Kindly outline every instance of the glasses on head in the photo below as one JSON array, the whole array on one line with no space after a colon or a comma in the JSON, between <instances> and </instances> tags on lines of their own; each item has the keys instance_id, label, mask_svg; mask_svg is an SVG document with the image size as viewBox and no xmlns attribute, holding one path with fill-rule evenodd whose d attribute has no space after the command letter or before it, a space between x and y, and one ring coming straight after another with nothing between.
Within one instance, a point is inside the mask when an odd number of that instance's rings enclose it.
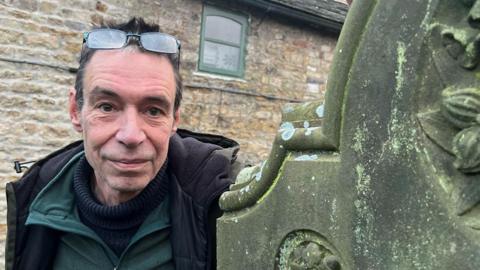
<instances>
[{"instance_id":1,"label":"glasses on head","mask_svg":"<svg viewBox=\"0 0 480 270\"><path fill-rule=\"evenodd\" d=\"M145 50L158 53L169 54L177 54L177 68L179 63L180 43L175 37L164 33L156 32L148 32L140 34L134 34L115 29L96 29L89 32L84 32L83 39L84 44L89 48L94 49L119 49L124 47L128 44L129 38L135 38L140 46Z\"/></svg>"}]
</instances>

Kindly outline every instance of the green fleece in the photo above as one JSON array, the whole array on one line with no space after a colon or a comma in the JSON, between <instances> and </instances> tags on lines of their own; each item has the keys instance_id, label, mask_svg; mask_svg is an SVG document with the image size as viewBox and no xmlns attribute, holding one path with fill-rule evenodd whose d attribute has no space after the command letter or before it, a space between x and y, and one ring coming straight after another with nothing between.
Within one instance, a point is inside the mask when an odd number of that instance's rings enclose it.
<instances>
[{"instance_id":1,"label":"green fleece","mask_svg":"<svg viewBox=\"0 0 480 270\"><path fill-rule=\"evenodd\" d=\"M38 195L32 203L26 225L41 225L65 232L61 238L54 264L54 269L174 269L172 257L171 244L169 238L170 227L169 204L168 194L160 205L151 212L134 236L125 250L119 257L107 246L95 232L81 222L75 203L73 187L73 174L79 159L85 154L81 152L72 158L59 173Z\"/></svg>"}]
</instances>

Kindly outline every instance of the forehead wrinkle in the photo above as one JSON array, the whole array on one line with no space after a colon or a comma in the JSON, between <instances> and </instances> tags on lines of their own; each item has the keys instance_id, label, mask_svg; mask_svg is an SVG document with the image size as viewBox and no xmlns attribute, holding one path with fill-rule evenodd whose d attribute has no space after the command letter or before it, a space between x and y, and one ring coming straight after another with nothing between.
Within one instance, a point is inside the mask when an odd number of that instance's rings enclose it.
<instances>
[{"instance_id":1,"label":"forehead wrinkle","mask_svg":"<svg viewBox=\"0 0 480 270\"><path fill-rule=\"evenodd\" d=\"M138 69L137 72L132 72L131 68L127 67L118 69L120 68L104 63L100 63L98 64L87 68L85 77L91 84L99 80L103 80L105 76L115 75L132 84L140 87L144 87L150 90L162 90L171 88L175 90L174 74L166 70L162 70L158 68L143 69L141 73ZM144 78L148 76L148 80Z\"/></svg>"}]
</instances>

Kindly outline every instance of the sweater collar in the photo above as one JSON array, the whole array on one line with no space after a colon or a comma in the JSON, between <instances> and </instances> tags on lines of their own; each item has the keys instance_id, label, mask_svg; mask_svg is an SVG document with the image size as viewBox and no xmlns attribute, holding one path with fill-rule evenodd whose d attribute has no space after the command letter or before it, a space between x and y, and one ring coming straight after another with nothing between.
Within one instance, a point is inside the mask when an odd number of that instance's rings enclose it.
<instances>
[{"instance_id":1,"label":"sweater collar","mask_svg":"<svg viewBox=\"0 0 480 270\"><path fill-rule=\"evenodd\" d=\"M168 190L169 181L167 171L168 162L167 159L157 174L141 192L137 196L130 200L114 206L107 206L100 203L96 198L91 189L91 184L90 180L93 173L93 170L84 155L79 162L74 172L73 187L77 206L82 218L87 219L89 223L94 224L105 229L119 230L126 229L138 226L143 222L150 212L158 206L163 201Z\"/></svg>"}]
</instances>

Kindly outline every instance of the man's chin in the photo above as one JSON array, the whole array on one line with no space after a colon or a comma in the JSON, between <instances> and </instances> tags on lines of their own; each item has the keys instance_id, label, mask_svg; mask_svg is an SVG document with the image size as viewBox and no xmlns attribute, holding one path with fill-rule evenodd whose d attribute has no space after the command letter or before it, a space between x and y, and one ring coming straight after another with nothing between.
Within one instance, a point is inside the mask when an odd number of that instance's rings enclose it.
<instances>
[{"instance_id":1,"label":"man's chin","mask_svg":"<svg viewBox=\"0 0 480 270\"><path fill-rule=\"evenodd\" d=\"M148 184L151 180L144 177L141 177L145 175L139 176L134 174L130 176L121 175L123 176L112 177L110 181L109 180L110 184L109 186L114 190L120 193L133 193L142 191Z\"/></svg>"}]
</instances>

